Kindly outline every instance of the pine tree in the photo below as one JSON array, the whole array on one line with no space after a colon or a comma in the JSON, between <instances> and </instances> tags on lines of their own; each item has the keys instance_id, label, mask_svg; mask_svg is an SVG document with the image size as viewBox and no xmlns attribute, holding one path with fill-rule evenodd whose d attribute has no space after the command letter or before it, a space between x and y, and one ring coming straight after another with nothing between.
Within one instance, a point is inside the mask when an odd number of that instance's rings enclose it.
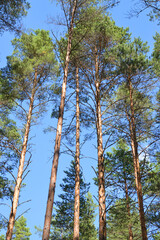
<instances>
[{"instance_id":1,"label":"pine tree","mask_svg":"<svg viewBox=\"0 0 160 240\"><path fill-rule=\"evenodd\" d=\"M105 154L105 166L106 192L109 196L108 203L109 212L108 210L109 218L109 239L111 238L110 233L114 237L116 231L119 231L123 234L117 234L119 237L119 239L127 238L127 239L132 240L141 233L136 230L141 228L140 227L139 221L136 220L137 216L137 207L134 201L135 198L133 194L135 190L134 179L134 169L132 155L129 149L124 140L121 139L117 144L116 148L112 148L112 152ZM136 215L132 214L136 212ZM112 217L109 217L111 213ZM111 221L113 216L113 222ZM115 220L114 218L115 215Z\"/></svg>"},{"instance_id":2,"label":"pine tree","mask_svg":"<svg viewBox=\"0 0 160 240\"><path fill-rule=\"evenodd\" d=\"M19 165L17 177L15 185L14 194L12 202L12 206L9 219L7 232L6 235L6 239L10 240L12 237L13 228L18 204L20 191L22 182L22 176L24 172L25 156L27 151L28 141L30 131L31 123L37 119L42 113L44 109L44 103L46 99L49 95L49 83L51 72L54 68L55 64L55 57L53 51L53 44L49 36L49 32L42 30L37 30L32 33L28 35L24 33L18 40L17 38L12 41L14 47L14 51L12 56L8 57L8 78L12 79L13 82L16 87L17 94L18 96L15 102L16 105L20 107L22 111L21 115L22 119L25 119L23 136L24 137L23 142L20 153ZM22 106L23 101L25 104L29 109L26 109Z\"/></svg>"},{"instance_id":3,"label":"pine tree","mask_svg":"<svg viewBox=\"0 0 160 240\"><path fill-rule=\"evenodd\" d=\"M26 218L23 217L25 216L21 216L15 223L14 229L13 231L13 235L12 239L19 240L29 240L31 235L31 233L28 227L27 228Z\"/></svg>"},{"instance_id":4,"label":"pine tree","mask_svg":"<svg viewBox=\"0 0 160 240\"><path fill-rule=\"evenodd\" d=\"M17 164L19 157L19 153L21 146L21 137L20 132L19 132L15 121L12 120L10 115L11 113L14 109L14 101L16 98L14 85L11 80L12 79L7 78L6 69L7 68L3 68L0 72L0 156L1 160L0 165L0 200L8 199L12 199L13 195L13 191L12 187L13 183L15 180L13 176L13 171L17 165ZM4 219L4 217L0 215L0 224L2 221L2 225L6 225L6 219ZM10 180L9 176L12 176L13 178L14 179ZM5 206L5 203L1 203L4 204Z\"/></svg>"},{"instance_id":5,"label":"pine tree","mask_svg":"<svg viewBox=\"0 0 160 240\"><path fill-rule=\"evenodd\" d=\"M27 10L29 9L30 5L26 0L8 0L6 1L1 1L0 6L0 16L1 14L0 23L0 33L4 32L5 31L15 31L19 30L20 24L20 22L21 18L27 14Z\"/></svg>"},{"instance_id":6,"label":"pine tree","mask_svg":"<svg viewBox=\"0 0 160 240\"><path fill-rule=\"evenodd\" d=\"M117 70L121 77L122 82L121 85L115 94L117 96L114 100L116 101L115 113L120 118L116 117L114 123L110 124L116 129L118 129L117 133L119 132L124 139L130 144L132 151L134 166L135 178L139 208L139 212L141 225L142 235L142 239L145 240L147 239L147 233L145 219L143 197L141 178L141 172L139 158L139 151L138 147L141 142L145 142L149 147L153 140L152 126L154 122L154 118L152 114L152 108L150 88L155 85L154 84L149 77L150 76L149 68L150 70L149 63L147 56L148 48L146 43L143 43L140 39L136 39L132 42L125 44L125 43L120 46L118 54L119 61L117 61ZM141 153L145 151L144 147Z\"/></svg>"},{"instance_id":7,"label":"pine tree","mask_svg":"<svg viewBox=\"0 0 160 240\"><path fill-rule=\"evenodd\" d=\"M59 195L60 201L55 202L55 212L53 216L52 225L51 239L59 239L68 240L73 238L74 220L74 200L75 178L75 174L76 172L75 167L75 163L72 161L69 169L65 171L64 172L66 176L63 180L63 183L60 185L62 189L62 194ZM85 240L89 239L93 239L95 240L97 238L97 234L96 229L94 225L95 215L95 204L94 204L91 196L88 192L89 188L89 184L86 184L83 179L82 172L81 170L80 173L80 239Z\"/></svg>"},{"instance_id":8,"label":"pine tree","mask_svg":"<svg viewBox=\"0 0 160 240\"><path fill-rule=\"evenodd\" d=\"M154 35L155 44L154 42L154 47L152 55L152 66L154 74L156 75L157 81L159 81L160 71L159 69L160 57L159 49L160 45L160 34L156 33L155 37ZM155 104L156 112L156 116L154 130L154 135L156 135L156 136L159 141L160 129L159 131L160 127L160 96L160 90L158 87L157 91L156 100L157 100ZM159 87L159 84L156 85Z\"/></svg>"},{"instance_id":9,"label":"pine tree","mask_svg":"<svg viewBox=\"0 0 160 240\"><path fill-rule=\"evenodd\" d=\"M159 67L160 57L159 49L160 43L160 35L159 33L155 33L157 34L154 36L155 43L154 41L154 47L152 55L152 61L154 70L156 75L159 77L160 73Z\"/></svg>"},{"instance_id":10,"label":"pine tree","mask_svg":"<svg viewBox=\"0 0 160 240\"><path fill-rule=\"evenodd\" d=\"M90 6L95 5L99 3L100 2L96 0L94 1L87 0L83 1L81 0L77 0L67 1L61 0L57 2L61 3L63 11L65 16L68 29L67 36L68 36L67 41L67 45L65 53L63 68L63 74L64 72L63 79L61 97L61 101L59 109L59 113L57 127L56 137L55 144L53 161L50 180L48 196L46 211L44 225L43 231L43 235L42 239L44 240L48 240L49 238L50 227L52 214L52 210L53 206L55 190L57 174L58 165L60 148L63 120L66 92L68 73L68 69L70 61L72 42L74 31L74 27L79 20L79 16L81 12L82 11ZM109 2L107 1L103 1L107 3ZM84 24L84 20L82 23Z\"/></svg>"},{"instance_id":11,"label":"pine tree","mask_svg":"<svg viewBox=\"0 0 160 240\"><path fill-rule=\"evenodd\" d=\"M1 235L0 238L0 240L5 240L5 236L3 235Z\"/></svg>"},{"instance_id":12,"label":"pine tree","mask_svg":"<svg viewBox=\"0 0 160 240\"><path fill-rule=\"evenodd\" d=\"M23 216L22 216L17 220L16 221L14 227L12 239L19 240L29 240L31 235L30 229L27 227L26 218ZM0 238L0 240L5 240L5 236L3 235L1 235Z\"/></svg>"},{"instance_id":13,"label":"pine tree","mask_svg":"<svg viewBox=\"0 0 160 240\"><path fill-rule=\"evenodd\" d=\"M72 3L67 1L68 2L66 2L62 0L60 1L65 12L64 12L67 17L68 20L69 18L69 22L67 22L68 28L68 38L67 49L65 59L65 63L63 80L62 87L61 97L61 101L59 109L59 115L58 119L56 136L54 152L51 174L49 188L48 197L45 217L42 240L49 240L50 228L54 198L56 182L58 165L61 139L63 120L64 108L66 92L67 81L68 73L68 69L70 58L71 49L72 43L72 38L74 26L75 16L76 14L78 1L74 0ZM66 12L69 7L69 12Z\"/></svg>"},{"instance_id":14,"label":"pine tree","mask_svg":"<svg viewBox=\"0 0 160 240\"><path fill-rule=\"evenodd\" d=\"M153 237L155 235L159 236L158 235L160 231L160 226L159 222L160 214L160 191L159 187L160 183L160 153L158 152L157 152L155 157L152 157L153 151L152 151L150 155L150 158L147 165L145 167L145 175L143 179L143 187L144 195L147 200L148 204L149 202L148 207L146 213L146 223L147 221L149 235Z\"/></svg>"},{"instance_id":15,"label":"pine tree","mask_svg":"<svg viewBox=\"0 0 160 240\"><path fill-rule=\"evenodd\" d=\"M84 27L83 25L79 28L77 30L79 34L87 29L88 29L86 36L82 37L83 40L81 44L80 49L82 49L84 54L80 60L79 66L83 74L86 79L85 84L89 88L84 92L87 92L87 96L91 96L89 100L93 101L92 115L94 115L94 120L97 137L97 145L99 176L99 239L102 240L106 239L106 219L105 192L104 169L103 145L102 114L102 102L104 91L107 95L114 86L115 79L111 80L108 73L112 65L110 58L107 62L105 58L105 53L107 54L112 45L117 44L123 39L125 42L126 34L126 30L116 27L114 22L107 16L104 15L101 9L98 9L91 7L82 15L82 19L85 16L91 16L90 19ZM88 112L87 106L85 111ZM92 20L92 15L94 17Z\"/></svg>"},{"instance_id":16,"label":"pine tree","mask_svg":"<svg viewBox=\"0 0 160 240\"><path fill-rule=\"evenodd\" d=\"M75 165L75 194L74 211L74 233L73 240L79 240L79 227L80 209L80 112L79 95L79 69L77 65L76 70L76 148Z\"/></svg>"},{"instance_id":17,"label":"pine tree","mask_svg":"<svg viewBox=\"0 0 160 240\"><path fill-rule=\"evenodd\" d=\"M1 183L3 186L3 181L2 179L5 178L4 184L5 189L4 193L2 189L0 186L0 198L1 198L8 195L6 191L7 189L7 179L5 176L7 172L12 172L13 169L17 162L19 155L19 149L21 146L21 137L16 125L16 122L11 119L10 115L11 113L14 109L14 101L16 97L15 91L14 89L14 85L11 80L7 78L6 69L7 68L3 68L0 72L0 153L1 161L0 165L1 173L0 179L1 178Z\"/></svg>"},{"instance_id":18,"label":"pine tree","mask_svg":"<svg viewBox=\"0 0 160 240\"><path fill-rule=\"evenodd\" d=\"M133 203L132 201L132 203L130 211L131 212L131 216L129 218L128 213L126 207L126 199L119 199L121 200L117 200L113 206L112 206L108 212L107 230L108 234L108 239L113 240L135 239L141 239L141 231L139 222L138 217L138 212ZM131 239L131 234L129 237L128 230L128 222L132 223L132 225L133 235Z\"/></svg>"}]
</instances>

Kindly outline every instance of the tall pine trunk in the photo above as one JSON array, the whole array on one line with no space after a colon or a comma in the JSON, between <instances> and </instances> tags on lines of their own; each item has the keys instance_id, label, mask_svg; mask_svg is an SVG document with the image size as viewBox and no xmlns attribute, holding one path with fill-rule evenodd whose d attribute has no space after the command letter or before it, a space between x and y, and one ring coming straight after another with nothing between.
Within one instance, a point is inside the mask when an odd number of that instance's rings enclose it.
<instances>
[{"instance_id":1,"label":"tall pine trunk","mask_svg":"<svg viewBox=\"0 0 160 240\"><path fill-rule=\"evenodd\" d=\"M55 144L53 161L51 173L49 188L47 204L45 218L43 232L42 240L49 240L50 228L51 223L52 213L54 198L56 183L58 164L61 138L62 130L63 118L65 101L66 91L67 80L68 74L69 59L70 59L71 46L73 31L74 18L77 6L77 0L75 0L73 5L71 21L70 25L69 34L68 40L66 57L65 61L65 65L63 81L62 88L61 101L59 109L59 115L58 119L56 137Z\"/></svg>"},{"instance_id":2,"label":"tall pine trunk","mask_svg":"<svg viewBox=\"0 0 160 240\"><path fill-rule=\"evenodd\" d=\"M98 155L98 176L99 196L99 240L106 240L106 211L105 186L104 167L103 149L102 130L102 117L101 113L100 94L100 88L99 69L98 56L97 52L97 48L95 48L95 73L96 81L95 79L96 95L96 121L97 135Z\"/></svg>"},{"instance_id":3,"label":"tall pine trunk","mask_svg":"<svg viewBox=\"0 0 160 240\"><path fill-rule=\"evenodd\" d=\"M9 219L6 236L6 240L10 240L12 239L13 229L15 221L15 218L17 210L19 198L20 191L21 187L23 171L25 159L26 152L28 141L29 134L31 121L32 114L34 101L35 94L36 90L37 78L37 72L35 72L35 77L32 92L31 96L29 109L28 113L27 120L24 137L21 154L18 171L16 185L15 184L14 194L12 202L12 206Z\"/></svg>"},{"instance_id":4,"label":"tall pine trunk","mask_svg":"<svg viewBox=\"0 0 160 240\"><path fill-rule=\"evenodd\" d=\"M129 234L129 240L133 240L133 236L132 227L130 216L130 207L129 200L128 189L126 177L124 177L125 183L125 187L126 201L127 212L129 220L129 226L128 224Z\"/></svg>"},{"instance_id":5,"label":"tall pine trunk","mask_svg":"<svg viewBox=\"0 0 160 240\"><path fill-rule=\"evenodd\" d=\"M129 76L128 80L128 84L130 100L131 119L130 124L130 128L131 142L132 152L134 164L135 180L137 193L139 209L140 220L141 226L142 238L143 240L147 240L147 233L145 221L144 207L143 204L143 196L142 191L141 178L140 167L138 153L138 146L136 134L135 114L134 111L133 94L133 90L131 80Z\"/></svg>"},{"instance_id":6,"label":"tall pine trunk","mask_svg":"<svg viewBox=\"0 0 160 240\"><path fill-rule=\"evenodd\" d=\"M79 70L77 66L76 69L76 157L75 162L76 160L75 168L76 172L75 177L75 196L74 213L74 233L73 240L79 240L79 224L80 206L80 175L79 177L80 171L80 121L79 117L80 115L79 98Z\"/></svg>"}]
</instances>

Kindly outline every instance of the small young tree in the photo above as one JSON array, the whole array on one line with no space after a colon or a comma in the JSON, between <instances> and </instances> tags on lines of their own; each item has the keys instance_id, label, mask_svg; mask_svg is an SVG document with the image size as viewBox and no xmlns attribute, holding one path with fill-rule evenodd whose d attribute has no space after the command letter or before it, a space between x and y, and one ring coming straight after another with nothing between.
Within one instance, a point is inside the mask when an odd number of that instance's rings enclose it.
<instances>
[{"instance_id":1,"label":"small young tree","mask_svg":"<svg viewBox=\"0 0 160 240\"><path fill-rule=\"evenodd\" d=\"M108 208L112 210L108 213L115 213L117 209L117 221L114 225L118 227L117 225L119 221L119 225L120 231L124 233L119 236L120 239L124 237L123 234L125 235L127 239L132 240L138 235L137 228L137 224L135 227L135 219L133 216L133 210L137 212L136 205L137 204L133 204L135 198L134 195L135 188L134 181L134 169L132 155L131 151L129 151L129 147L126 145L125 141L121 139L118 143L116 148L112 148L112 152L105 155L105 167L106 177L105 175L106 183L106 191L110 198L108 202L112 203L111 205L109 204ZM109 215L109 222L113 227L112 222ZM120 216L123 211L124 215ZM124 223L122 225L122 218Z\"/></svg>"},{"instance_id":2,"label":"small young tree","mask_svg":"<svg viewBox=\"0 0 160 240\"><path fill-rule=\"evenodd\" d=\"M5 240L5 236L3 235L1 235L0 238L0 240Z\"/></svg>"},{"instance_id":3,"label":"small young tree","mask_svg":"<svg viewBox=\"0 0 160 240\"><path fill-rule=\"evenodd\" d=\"M108 234L108 239L113 240L119 240L130 239L128 240L135 239L141 239L141 231L139 222L138 217L138 212L133 202L132 201L131 210L130 208L131 214L129 218L128 213L126 207L126 199L119 199L121 200L117 200L113 206L112 204L112 206L108 212L107 230ZM133 230L132 236L128 234L128 222L132 222Z\"/></svg>"},{"instance_id":4,"label":"small young tree","mask_svg":"<svg viewBox=\"0 0 160 240\"><path fill-rule=\"evenodd\" d=\"M73 238L74 220L74 202L75 180L75 176L76 172L75 167L75 162L72 161L71 164L70 168L64 172L66 176L63 180L63 183L59 186L61 186L63 192L59 195L60 201L55 202L55 212L53 216L52 227L51 235L50 239L61 239L68 240ZM86 240L89 239L93 239L95 240L97 237L97 232L94 224L95 216L95 205L90 194L88 193L89 189L89 184L86 184L83 179L82 175L82 171L80 171L80 227L80 239Z\"/></svg>"},{"instance_id":5,"label":"small young tree","mask_svg":"<svg viewBox=\"0 0 160 240\"><path fill-rule=\"evenodd\" d=\"M26 218L23 216L22 216L15 222L15 226L14 227L12 239L19 240L29 240L31 235L32 235L29 228L27 227Z\"/></svg>"}]
</instances>

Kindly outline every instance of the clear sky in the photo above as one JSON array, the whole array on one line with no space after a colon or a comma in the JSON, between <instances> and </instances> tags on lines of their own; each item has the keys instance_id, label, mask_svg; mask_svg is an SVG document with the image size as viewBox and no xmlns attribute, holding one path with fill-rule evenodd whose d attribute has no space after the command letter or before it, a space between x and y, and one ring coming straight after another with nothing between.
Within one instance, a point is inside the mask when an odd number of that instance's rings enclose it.
<instances>
[{"instance_id":1,"label":"clear sky","mask_svg":"<svg viewBox=\"0 0 160 240\"><path fill-rule=\"evenodd\" d=\"M55 135L54 133L44 134L43 130L50 125L56 127L57 121L50 118L51 108L43 118L38 126L32 128L31 137L33 136L32 142L34 143L33 150L32 164L30 166L30 172L25 180L26 186L21 195L21 202L31 199L31 202L24 204L18 211L17 215L20 214L28 208L32 208L24 215L27 219L27 224L33 234L30 239L33 240L39 239L38 235L34 235L34 225L43 227L49 183L54 145L54 139ZM136 1L126 0L121 0L121 4L109 12L111 13L117 25L121 27L129 27L133 37L141 37L143 41L147 41L151 47L152 50L153 46L153 36L157 30L159 33L159 27L156 22L151 22L144 12L137 19L136 17L129 19L126 15ZM60 17L61 15L60 7L56 6L55 1L43 0L31 0L31 9L29 9L27 17L23 21L24 27L27 29L52 29L57 35L63 28L56 25L48 25L47 20L50 17L57 18L57 13ZM94 172L91 166L96 168L97 160L97 153L94 145L96 145L96 139L94 139L83 147L83 154L89 158L80 159L86 181L91 182L94 176ZM6 56L12 54L12 47L10 42L14 37L14 35L9 33L4 33L0 38L0 68L6 65ZM56 196L60 193L59 189L59 185L63 176L63 171L70 163L71 157L62 154L59 163L60 163L58 171L58 180L56 186ZM93 195L97 196L97 189L92 182L90 191ZM8 211L6 207L1 207L0 210L8 219Z\"/></svg>"}]
</instances>

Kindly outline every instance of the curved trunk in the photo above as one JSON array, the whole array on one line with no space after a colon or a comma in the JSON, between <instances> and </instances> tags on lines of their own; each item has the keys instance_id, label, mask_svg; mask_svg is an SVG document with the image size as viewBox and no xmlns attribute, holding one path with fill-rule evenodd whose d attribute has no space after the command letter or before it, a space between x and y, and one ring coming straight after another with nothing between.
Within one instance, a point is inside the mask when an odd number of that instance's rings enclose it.
<instances>
[{"instance_id":1,"label":"curved trunk","mask_svg":"<svg viewBox=\"0 0 160 240\"><path fill-rule=\"evenodd\" d=\"M131 142L132 152L134 164L135 179L136 185L137 195L138 199L139 211L141 227L142 237L143 240L147 240L147 233L145 221L145 217L143 203L143 198L141 180L140 167L138 153L138 146L136 134L135 116L134 113L134 106L132 92L132 87L131 80L132 79L128 78L128 82L130 98L130 103L131 117L130 126Z\"/></svg>"},{"instance_id":2,"label":"curved trunk","mask_svg":"<svg viewBox=\"0 0 160 240\"><path fill-rule=\"evenodd\" d=\"M55 144L53 161L52 166L50 181L49 188L47 204L45 218L43 232L42 240L49 240L50 228L51 223L52 213L54 198L56 183L58 164L61 138L62 130L63 118L65 101L66 91L67 80L68 74L68 68L70 55L71 49L71 44L73 32L73 30L74 16L76 11L77 5L77 0L74 1L74 2L70 27L68 41L66 57L65 64L64 74L62 88L61 101L59 109L59 115L58 119L56 137Z\"/></svg>"},{"instance_id":3,"label":"curved trunk","mask_svg":"<svg viewBox=\"0 0 160 240\"><path fill-rule=\"evenodd\" d=\"M24 137L21 154L18 171L16 185L15 184L14 194L12 202L12 206L9 219L6 236L6 240L10 240L12 239L13 229L14 226L16 213L18 205L20 191L21 187L23 171L25 159L26 151L27 147L28 139L30 128L32 114L33 108L34 98L36 90L37 78L37 72L35 72L35 78L31 96L30 103L27 120Z\"/></svg>"},{"instance_id":4,"label":"curved trunk","mask_svg":"<svg viewBox=\"0 0 160 240\"><path fill-rule=\"evenodd\" d=\"M99 195L99 240L106 240L106 212L105 193L105 187L104 168L103 148L102 131L102 121L101 117L102 117L101 113L100 94L100 87L99 72L98 57L97 50L95 47L95 70L96 78L95 82L96 92L96 121L97 135L98 155L98 175Z\"/></svg>"},{"instance_id":5,"label":"curved trunk","mask_svg":"<svg viewBox=\"0 0 160 240\"><path fill-rule=\"evenodd\" d=\"M77 66L76 69L76 160L75 158L76 162L75 167L76 172L75 179L75 197L74 214L74 233L73 240L79 240L79 222L80 204L80 175L79 177L80 169L80 158L79 160L80 152L80 145L79 141L80 135L80 122L79 117L80 113L79 102L79 75L78 77L79 70Z\"/></svg>"}]
</instances>

